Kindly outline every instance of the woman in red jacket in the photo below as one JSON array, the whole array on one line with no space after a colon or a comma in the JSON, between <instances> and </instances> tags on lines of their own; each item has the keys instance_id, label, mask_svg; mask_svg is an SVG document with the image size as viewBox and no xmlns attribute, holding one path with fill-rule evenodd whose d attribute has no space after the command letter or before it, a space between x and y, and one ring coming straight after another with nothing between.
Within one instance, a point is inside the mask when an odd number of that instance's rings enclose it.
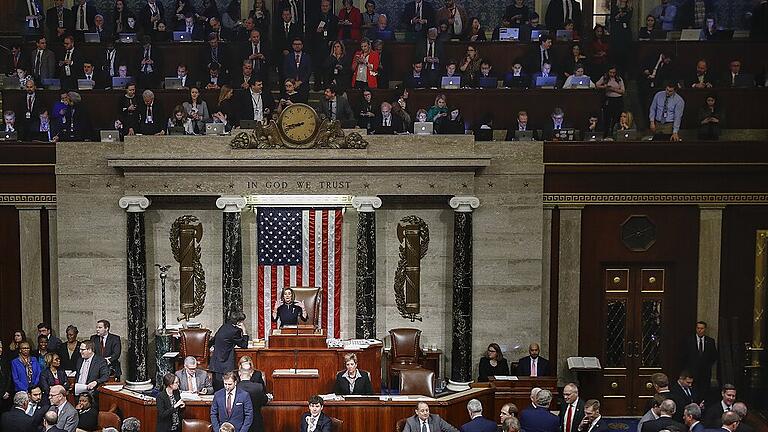
<instances>
[{"instance_id":1,"label":"woman in red jacket","mask_svg":"<svg viewBox=\"0 0 768 432\"><path fill-rule=\"evenodd\" d=\"M338 38L340 40L351 40L360 41L361 37L362 16L360 10L353 5L351 0L343 0L343 7L339 12L338 19L339 23Z\"/></svg>"},{"instance_id":2,"label":"woman in red jacket","mask_svg":"<svg viewBox=\"0 0 768 432\"><path fill-rule=\"evenodd\" d=\"M360 44L360 49L354 54L352 62L352 86L355 88L360 88L364 89L377 88L377 79L379 64L379 53L371 49L371 42L367 39L363 39Z\"/></svg>"}]
</instances>

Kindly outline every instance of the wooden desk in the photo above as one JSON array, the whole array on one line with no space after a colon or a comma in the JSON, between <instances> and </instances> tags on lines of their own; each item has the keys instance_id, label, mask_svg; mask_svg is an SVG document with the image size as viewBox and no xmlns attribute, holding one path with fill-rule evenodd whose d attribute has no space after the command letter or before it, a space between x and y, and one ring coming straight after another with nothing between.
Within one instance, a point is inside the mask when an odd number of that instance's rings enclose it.
<instances>
[{"instance_id":1,"label":"wooden desk","mask_svg":"<svg viewBox=\"0 0 768 432\"><path fill-rule=\"evenodd\" d=\"M531 389L535 387L548 390L553 394L553 402L550 406L550 409L556 409L556 402L558 393L556 377L518 377L518 380L495 380L492 376L487 383L476 383L471 386L474 388L490 388L494 390L494 415L498 415L503 405L510 402L515 404L520 411L527 407L531 404L530 395Z\"/></svg>"},{"instance_id":2,"label":"wooden desk","mask_svg":"<svg viewBox=\"0 0 768 432\"><path fill-rule=\"evenodd\" d=\"M381 389L381 352L383 344L379 343L360 350L346 350L342 348L282 348L236 349L236 356L238 360L245 355L250 356L254 363L254 368L264 371L267 387L271 391L275 391L275 383L273 379L273 370L278 369L287 369L291 368L306 369L318 369L319 377L314 382L314 394L332 393L337 371L345 369L344 355L353 351L357 356L359 368L369 372L374 393L379 393ZM292 394L287 395L291 400L306 401L305 397Z\"/></svg>"},{"instance_id":3,"label":"wooden desk","mask_svg":"<svg viewBox=\"0 0 768 432\"><path fill-rule=\"evenodd\" d=\"M324 393L318 383L320 376L317 369L308 369L304 370L300 369L296 371L283 369L273 371L271 379L274 384L271 388L273 395L276 400L289 400L304 401L308 400L311 396Z\"/></svg>"},{"instance_id":4,"label":"wooden desk","mask_svg":"<svg viewBox=\"0 0 768 432\"><path fill-rule=\"evenodd\" d=\"M344 421L343 430L347 432L376 431L393 431L398 420L413 415L417 400L424 400L429 403L431 412L439 415L458 428L469 420L466 409L467 402L475 397L486 407L494 406L494 388L474 388L463 392L449 395L435 399L419 397L408 397L401 400L381 400L376 397L339 401L329 401L325 403L324 413ZM100 410L106 411L114 404L122 418L133 415L151 430L156 421L157 413L155 399L142 399L133 393L103 389L100 399ZM301 414L308 411L306 401L274 401L262 409L266 429L272 432L294 432L299 430ZM182 417L210 420L210 400L205 401L187 401ZM486 413L487 418L495 417L490 413Z\"/></svg>"}]
</instances>

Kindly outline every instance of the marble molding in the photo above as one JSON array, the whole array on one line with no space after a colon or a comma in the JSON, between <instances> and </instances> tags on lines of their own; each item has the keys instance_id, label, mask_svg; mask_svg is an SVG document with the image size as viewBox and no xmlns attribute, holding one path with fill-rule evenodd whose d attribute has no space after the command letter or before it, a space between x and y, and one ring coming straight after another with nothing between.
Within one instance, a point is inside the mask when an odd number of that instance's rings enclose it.
<instances>
[{"instance_id":1,"label":"marble molding","mask_svg":"<svg viewBox=\"0 0 768 432\"><path fill-rule=\"evenodd\" d=\"M376 338L376 229L375 212L360 211L357 232L356 271L356 292L355 296L356 304L355 337L361 339Z\"/></svg>"},{"instance_id":2,"label":"marble molding","mask_svg":"<svg viewBox=\"0 0 768 432\"><path fill-rule=\"evenodd\" d=\"M127 222L127 246L126 250L127 262L128 329L128 367L127 380L134 382L143 382L148 380L147 359L148 355L147 306L147 286L146 263L145 228L144 212L131 212L128 203ZM121 199L121 207L124 207Z\"/></svg>"},{"instance_id":3,"label":"marble molding","mask_svg":"<svg viewBox=\"0 0 768 432\"><path fill-rule=\"evenodd\" d=\"M237 311L243 311L243 287L242 280L243 276L242 255L241 212L225 211L223 215L222 256L222 283L223 319L225 322L232 312Z\"/></svg>"},{"instance_id":4,"label":"marble molding","mask_svg":"<svg viewBox=\"0 0 768 432\"><path fill-rule=\"evenodd\" d=\"M473 273L472 264L472 211L464 211L457 209L454 215L453 286L453 308L452 312L453 322L452 330L451 371L451 381L463 383L471 381L473 363L472 354L472 302L473 298L472 277ZM454 204L454 197L451 201L451 207L458 208ZM467 204L467 206L476 208L479 202L473 206Z\"/></svg>"},{"instance_id":5,"label":"marble molding","mask_svg":"<svg viewBox=\"0 0 768 432\"><path fill-rule=\"evenodd\" d=\"M163 378L165 374L174 372L174 358L167 358L163 356L167 353L176 351L176 340L171 334L162 334L162 332L158 330L155 335L156 370L155 379L156 377L155 386L159 390L163 390Z\"/></svg>"}]
</instances>

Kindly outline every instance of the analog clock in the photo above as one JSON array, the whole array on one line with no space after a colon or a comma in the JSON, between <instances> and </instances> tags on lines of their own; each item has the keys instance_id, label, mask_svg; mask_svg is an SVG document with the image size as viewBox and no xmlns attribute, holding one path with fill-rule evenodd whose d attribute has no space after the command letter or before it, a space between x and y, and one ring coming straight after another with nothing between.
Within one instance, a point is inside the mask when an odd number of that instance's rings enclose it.
<instances>
[{"instance_id":1,"label":"analog clock","mask_svg":"<svg viewBox=\"0 0 768 432\"><path fill-rule=\"evenodd\" d=\"M655 243L657 236L656 224L646 216L642 215L633 215L626 219L621 226L621 238L624 245L629 249L633 251L646 251Z\"/></svg>"},{"instance_id":2,"label":"analog clock","mask_svg":"<svg viewBox=\"0 0 768 432\"><path fill-rule=\"evenodd\" d=\"M299 103L295 103L283 109L278 119L278 127L286 145L295 148L306 148L310 147L319 130L320 122L319 117L314 109L308 105Z\"/></svg>"}]
</instances>

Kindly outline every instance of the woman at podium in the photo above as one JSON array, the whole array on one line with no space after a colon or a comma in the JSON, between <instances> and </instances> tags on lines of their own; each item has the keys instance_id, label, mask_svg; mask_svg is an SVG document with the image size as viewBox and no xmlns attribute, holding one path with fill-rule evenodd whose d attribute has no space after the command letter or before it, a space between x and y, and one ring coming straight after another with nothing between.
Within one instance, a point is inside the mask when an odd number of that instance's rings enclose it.
<instances>
[{"instance_id":1,"label":"woman at podium","mask_svg":"<svg viewBox=\"0 0 768 432\"><path fill-rule=\"evenodd\" d=\"M279 321L280 327L289 326L294 326L298 324L298 320L300 317L302 321L306 322L308 318L307 312L303 301L295 302L294 299L295 298L293 290L290 288L284 288L281 298L276 301L272 311L272 317L273 321Z\"/></svg>"},{"instance_id":2,"label":"woman at podium","mask_svg":"<svg viewBox=\"0 0 768 432\"><path fill-rule=\"evenodd\" d=\"M510 374L510 369L507 361L503 356L500 346L496 343L492 343L488 346L487 355L480 359L478 382L487 382L489 376L502 375L506 376Z\"/></svg>"},{"instance_id":3,"label":"woman at podium","mask_svg":"<svg viewBox=\"0 0 768 432\"><path fill-rule=\"evenodd\" d=\"M356 353L349 353L344 356L346 369L337 374L336 379L334 393L338 395L372 395L373 391L369 373L358 369L358 363Z\"/></svg>"}]
</instances>

